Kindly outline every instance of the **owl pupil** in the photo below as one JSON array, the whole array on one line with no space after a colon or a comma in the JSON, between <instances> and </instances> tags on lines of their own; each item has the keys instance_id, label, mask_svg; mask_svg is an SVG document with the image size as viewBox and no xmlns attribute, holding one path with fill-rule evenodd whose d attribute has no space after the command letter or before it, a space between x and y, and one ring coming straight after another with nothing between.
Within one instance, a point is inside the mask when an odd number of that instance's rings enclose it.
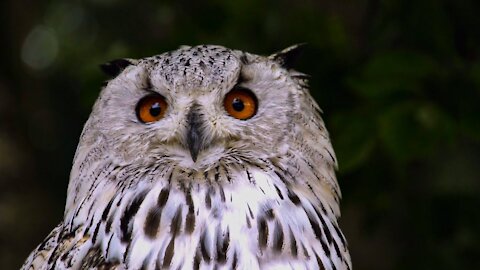
<instances>
[{"instance_id":1,"label":"owl pupil","mask_svg":"<svg viewBox=\"0 0 480 270\"><path fill-rule=\"evenodd\" d=\"M244 105L243 101L238 98L235 98L232 103L232 106L234 110L239 112L243 110L244 109Z\"/></svg>"},{"instance_id":2,"label":"owl pupil","mask_svg":"<svg viewBox=\"0 0 480 270\"><path fill-rule=\"evenodd\" d=\"M151 107L149 111L152 116L156 116L160 115L161 111L161 108L159 103L157 102L155 103L151 106Z\"/></svg>"}]
</instances>

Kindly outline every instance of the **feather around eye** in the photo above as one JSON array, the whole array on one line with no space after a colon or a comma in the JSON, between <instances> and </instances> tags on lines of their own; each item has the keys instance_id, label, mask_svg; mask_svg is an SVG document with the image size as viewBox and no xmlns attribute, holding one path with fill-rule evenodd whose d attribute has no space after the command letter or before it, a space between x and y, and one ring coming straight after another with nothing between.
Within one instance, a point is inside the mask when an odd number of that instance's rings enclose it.
<instances>
[{"instance_id":1,"label":"feather around eye","mask_svg":"<svg viewBox=\"0 0 480 270\"><path fill-rule=\"evenodd\" d=\"M155 122L163 118L168 106L166 102L164 97L158 94L150 94L142 98L141 98L136 107L136 114L138 119L143 123L150 123Z\"/></svg>"},{"instance_id":2,"label":"feather around eye","mask_svg":"<svg viewBox=\"0 0 480 270\"><path fill-rule=\"evenodd\" d=\"M226 95L224 101L224 105L225 109L229 115L237 119L241 120L245 120L249 119L255 115L257 111L258 103L256 96L248 89L244 88L236 87Z\"/></svg>"}]
</instances>

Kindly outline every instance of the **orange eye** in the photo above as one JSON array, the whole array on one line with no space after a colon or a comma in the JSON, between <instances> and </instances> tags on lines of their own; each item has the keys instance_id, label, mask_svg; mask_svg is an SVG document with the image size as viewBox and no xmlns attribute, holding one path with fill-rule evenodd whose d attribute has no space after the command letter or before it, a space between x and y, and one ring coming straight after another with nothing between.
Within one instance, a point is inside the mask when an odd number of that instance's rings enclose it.
<instances>
[{"instance_id":1,"label":"orange eye","mask_svg":"<svg viewBox=\"0 0 480 270\"><path fill-rule=\"evenodd\" d=\"M245 88L236 87L225 96L224 102L224 106L227 112L233 117L240 120L246 120L254 116L257 110L257 104L258 104L256 96L249 90Z\"/></svg>"},{"instance_id":2,"label":"orange eye","mask_svg":"<svg viewBox=\"0 0 480 270\"><path fill-rule=\"evenodd\" d=\"M136 107L136 111L137 117L142 123L149 123L157 121L161 119L164 115L167 109L167 104L164 97L158 94L150 94L142 98L141 98Z\"/></svg>"}]
</instances>

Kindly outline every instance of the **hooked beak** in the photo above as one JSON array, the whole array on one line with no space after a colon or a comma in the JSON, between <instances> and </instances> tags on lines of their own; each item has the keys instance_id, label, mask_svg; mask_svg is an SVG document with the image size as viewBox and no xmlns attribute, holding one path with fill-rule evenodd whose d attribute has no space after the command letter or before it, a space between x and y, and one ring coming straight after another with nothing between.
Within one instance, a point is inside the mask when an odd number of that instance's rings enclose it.
<instances>
[{"instance_id":1,"label":"hooked beak","mask_svg":"<svg viewBox=\"0 0 480 270\"><path fill-rule=\"evenodd\" d=\"M187 116L187 123L188 123L186 140L189 151L193 161L196 162L199 152L204 149L205 145L205 140L202 128L202 121L201 117L198 112L198 105L194 104L190 110Z\"/></svg>"}]
</instances>

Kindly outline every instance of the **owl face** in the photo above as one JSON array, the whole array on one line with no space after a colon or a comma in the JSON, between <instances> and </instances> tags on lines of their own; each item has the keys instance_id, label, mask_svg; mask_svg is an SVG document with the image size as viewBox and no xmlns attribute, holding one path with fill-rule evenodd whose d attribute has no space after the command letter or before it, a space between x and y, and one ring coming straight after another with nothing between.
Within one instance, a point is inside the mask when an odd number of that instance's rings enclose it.
<instances>
[{"instance_id":1,"label":"owl face","mask_svg":"<svg viewBox=\"0 0 480 270\"><path fill-rule=\"evenodd\" d=\"M299 96L300 88L288 71L276 57L264 57L228 49L218 46L199 46L182 48L176 51L148 58L123 62L126 66L115 78L111 80L101 94L87 124L80 144L88 144L100 136L115 159L125 163L139 163L174 162L181 167L198 170L208 169L220 162L228 163L233 162L237 163L262 158L270 158L284 154L288 147L286 141L294 131L299 108Z\"/></svg>"},{"instance_id":2,"label":"owl face","mask_svg":"<svg viewBox=\"0 0 480 270\"><path fill-rule=\"evenodd\" d=\"M304 75L288 68L299 47L292 47L268 57L264 57L217 46L188 47L153 57L136 60L117 60L103 68L114 77L102 91L83 130L71 172L64 220L29 258L24 266L49 264L46 268L79 269L117 266L122 269L210 269L219 267L233 269L352 269L346 242L338 227L340 190L334 172L336 161L318 106L308 92Z\"/></svg>"}]
</instances>

